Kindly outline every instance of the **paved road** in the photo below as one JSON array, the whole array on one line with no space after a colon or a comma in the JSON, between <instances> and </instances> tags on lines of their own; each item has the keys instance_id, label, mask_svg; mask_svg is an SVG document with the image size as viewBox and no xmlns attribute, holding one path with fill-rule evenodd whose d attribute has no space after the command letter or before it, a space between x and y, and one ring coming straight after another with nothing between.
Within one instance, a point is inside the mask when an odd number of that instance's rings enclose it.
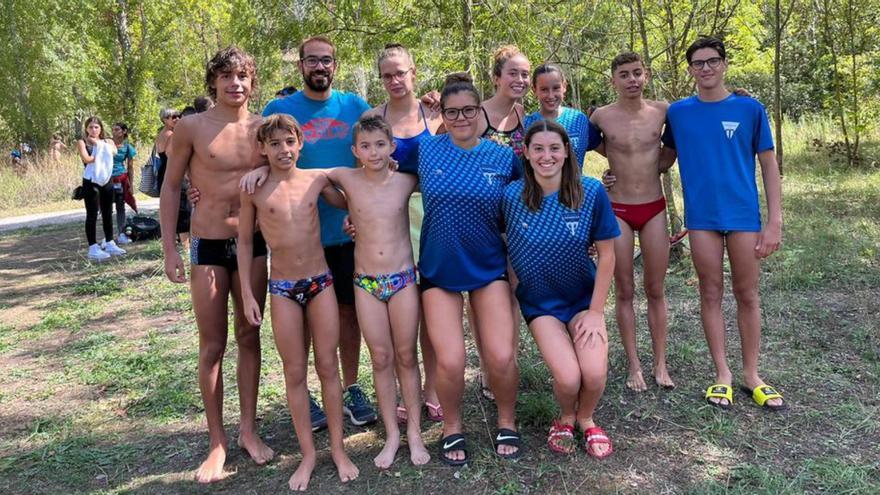
<instances>
[{"instance_id":1,"label":"paved road","mask_svg":"<svg viewBox=\"0 0 880 495\"><path fill-rule=\"evenodd\" d=\"M29 227L36 227L48 225L54 225L81 222L85 220L85 209L81 206L80 208L68 210L12 217L0 219L0 232L7 232L18 229ZM138 201L139 213L151 213L158 210L159 202L159 198L149 198L151 199ZM115 209L114 211L114 223L115 221Z\"/></svg>"}]
</instances>

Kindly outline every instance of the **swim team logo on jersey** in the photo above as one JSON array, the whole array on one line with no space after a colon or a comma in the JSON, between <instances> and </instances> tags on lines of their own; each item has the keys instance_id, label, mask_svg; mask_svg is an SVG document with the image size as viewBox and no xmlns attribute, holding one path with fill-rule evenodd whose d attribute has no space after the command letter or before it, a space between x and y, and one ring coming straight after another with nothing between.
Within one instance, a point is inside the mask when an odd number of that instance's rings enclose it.
<instances>
[{"instance_id":1,"label":"swim team logo on jersey","mask_svg":"<svg viewBox=\"0 0 880 495\"><path fill-rule=\"evenodd\" d=\"M732 139L735 132L741 123L738 122L722 121L721 123L726 135L728 139Z\"/></svg>"},{"instance_id":2,"label":"swim team logo on jersey","mask_svg":"<svg viewBox=\"0 0 880 495\"><path fill-rule=\"evenodd\" d=\"M580 216L579 212L563 212L562 217L565 224L571 235L571 236L575 236L579 225Z\"/></svg>"},{"instance_id":3,"label":"swim team logo on jersey","mask_svg":"<svg viewBox=\"0 0 880 495\"><path fill-rule=\"evenodd\" d=\"M488 184L491 185L495 184L496 180L500 175L498 171L488 166L481 166L480 167L483 175L487 181Z\"/></svg>"},{"instance_id":4,"label":"swim team logo on jersey","mask_svg":"<svg viewBox=\"0 0 880 495\"><path fill-rule=\"evenodd\" d=\"M330 118L316 118L307 122L302 128L304 141L311 144L323 139L343 139L347 137L351 126L344 122Z\"/></svg>"}]
</instances>

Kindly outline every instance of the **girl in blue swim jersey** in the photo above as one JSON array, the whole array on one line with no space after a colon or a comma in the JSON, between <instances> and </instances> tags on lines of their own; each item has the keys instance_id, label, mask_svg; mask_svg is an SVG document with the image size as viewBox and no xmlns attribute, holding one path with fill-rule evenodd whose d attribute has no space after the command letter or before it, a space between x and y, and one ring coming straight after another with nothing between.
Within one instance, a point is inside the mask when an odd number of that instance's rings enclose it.
<instances>
[{"instance_id":1,"label":"girl in blue swim jersey","mask_svg":"<svg viewBox=\"0 0 880 495\"><path fill-rule=\"evenodd\" d=\"M608 346L604 307L613 274L614 262L613 238L619 235L619 228L603 186L595 179L582 176L565 129L555 121L542 120L530 127L526 134L524 155L528 161L524 171L524 178L511 183L504 190L503 208L511 264L520 281L516 293L524 317L554 380L554 391L561 410L561 417L552 424L547 444L554 453L571 454L576 447L574 431L576 424L583 432L583 446L588 454L597 458L607 457L612 451L611 439L593 422L593 413L603 393L606 379ZM598 268L588 256L588 248L594 242L598 252Z\"/></svg>"},{"instance_id":2,"label":"girl in blue swim jersey","mask_svg":"<svg viewBox=\"0 0 880 495\"><path fill-rule=\"evenodd\" d=\"M531 77L532 89L540 105L540 110L525 116L524 125L527 130L534 123L542 119L554 120L563 126L568 134L577 163L583 168L586 152L595 149L602 141L599 128L591 123L588 117L582 112L576 109L564 106L567 84L565 76L561 68L554 64L542 64L535 68Z\"/></svg>"},{"instance_id":3,"label":"girl in blue swim jersey","mask_svg":"<svg viewBox=\"0 0 880 495\"><path fill-rule=\"evenodd\" d=\"M515 358L515 338L507 273L506 250L501 236L502 226L500 207L504 187L519 175L521 164L512 149L479 137L480 98L466 73L449 77L441 96L442 119L449 134L425 138L420 142L416 159L425 209L425 216L421 234L419 268L421 278L422 300L429 335L437 356L437 391L444 415L443 438L440 443L440 459L449 465L462 465L468 462L468 452L462 432L461 405L464 386L465 352L462 323L463 291L468 293L483 345L483 356L498 409L497 430L493 438L497 455L507 458L516 457L521 453L520 435L516 430L514 410L518 380Z\"/></svg>"}]
</instances>

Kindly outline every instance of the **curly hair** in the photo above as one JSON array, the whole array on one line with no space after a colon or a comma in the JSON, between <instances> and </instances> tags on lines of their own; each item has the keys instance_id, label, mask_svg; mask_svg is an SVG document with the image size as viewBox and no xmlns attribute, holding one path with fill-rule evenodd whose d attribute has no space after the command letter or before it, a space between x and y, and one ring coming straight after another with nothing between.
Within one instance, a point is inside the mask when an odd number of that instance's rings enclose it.
<instances>
[{"instance_id":1,"label":"curly hair","mask_svg":"<svg viewBox=\"0 0 880 495\"><path fill-rule=\"evenodd\" d=\"M256 71L256 64L253 57L243 50L235 46L229 46L216 53L206 66L205 85L209 96L216 101L217 95L215 83L217 77L220 73L232 71L236 69L242 69L248 73L252 80L251 87L252 91L256 90L258 82Z\"/></svg>"}]
</instances>

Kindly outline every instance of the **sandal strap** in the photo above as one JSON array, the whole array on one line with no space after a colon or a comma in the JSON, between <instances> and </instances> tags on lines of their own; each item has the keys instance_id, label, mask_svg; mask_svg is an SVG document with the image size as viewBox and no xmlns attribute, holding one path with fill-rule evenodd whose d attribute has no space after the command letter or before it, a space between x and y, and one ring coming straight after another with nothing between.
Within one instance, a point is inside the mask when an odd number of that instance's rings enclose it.
<instances>
[{"instance_id":1,"label":"sandal strap","mask_svg":"<svg viewBox=\"0 0 880 495\"><path fill-rule=\"evenodd\" d=\"M706 399L713 398L723 399L727 399L731 404L733 401L733 390L731 386L726 384L714 384L707 388L705 396Z\"/></svg>"},{"instance_id":2,"label":"sandal strap","mask_svg":"<svg viewBox=\"0 0 880 495\"><path fill-rule=\"evenodd\" d=\"M753 398L759 406L763 406L768 400L777 399L783 399L783 396L779 393L772 387L768 385L760 385L753 390Z\"/></svg>"},{"instance_id":3,"label":"sandal strap","mask_svg":"<svg viewBox=\"0 0 880 495\"><path fill-rule=\"evenodd\" d=\"M550 439L563 439L561 438L569 439L574 438L574 426L572 425L563 424L556 422L554 422L550 430L549 435Z\"/></svg>"},{"instance_id":4,"label":"sandal strap","mask_svg":"<svg viewBox=\"0 0 880 495\"><path fill-rule=\"evenodd\" d=\"M466 451L466 441L464 435L460 433L456 433L448 436L441 439L441 450L445 453L455 451Z\"/></svg>"},{"instance_id":5,"label":"sandal strap","mask_svg":"<svg viewBox=\"0 0 880 495\"><path fill-rule=\"evenodd\" d=\"M599 427L592 427L586 429L584 433L585 440L589 443L600 443L611 444L611 440L603 429Z\"/></svg>"},{"instance_id":6,"label":"sandal strap","mask_svg":"<svg viewBox=\"0 0 880 495\"><path fill-rule=\"evenodd\" d=\"M505 428L499 428L496 432L493 442L496 447L499 445L505 445L517 447L521 447L521 436L519 432Z\"/></svg>"}]
</instances>

